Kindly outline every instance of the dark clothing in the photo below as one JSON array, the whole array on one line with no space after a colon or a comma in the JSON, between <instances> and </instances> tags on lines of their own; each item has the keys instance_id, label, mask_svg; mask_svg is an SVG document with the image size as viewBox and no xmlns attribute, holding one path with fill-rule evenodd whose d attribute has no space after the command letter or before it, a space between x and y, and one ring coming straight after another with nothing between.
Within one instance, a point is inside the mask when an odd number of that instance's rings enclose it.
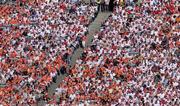
<instances>
[{"instance_id":1,"label":"dark clothing","mask_svg":"<svg viewBox=\"0 0 180 106\"><path fill-rule=\"evenodd\" d=\"M114 0L110 0L109 5L109 11L113 12L114 6Z\"/></svg>"},{"instance_id":2,"label":"dark clothing","mask_svg":"<svg viewBox=\"0 0 180 106\"><path fill-rule=\"evenodd\" d=\"M98 4L98 13L100 10L100 4Z\"/></svg>"},{"instance_id":3,"label":"dark clothing","mask_svg":"<svg viewBox=\"0 0 180 106\"><path fill-rule=\"evenodd\" d=\"M53 82L56 83L57 76L56 76L54 77L53 78Z\"/></svg>"},{"instance_id":4,"label":"dark clothing","mask_svg":"<svg viewBox=\"0 0 180 106\"><path fill-rule=\"evenodd\" d=\"M64 62L65 61L68 59L69 54L67 53L65 53L62 58Z\"/></svg>"},{"instance_id":5,"label":"dark clothing","mask_svg":"<svg viewBox=\"0 0 180 106\"><path fill-rule=\"evenodd\" d=\"M64 65L60 70L61 74L65 74L66 72L66 67Z\"/></svg>"},{"instance_id":6,"label":"dark clothing","mask_svg":"<svg viewBox=\"0 0 180 106\"><path fill-rule=\"evenodd\" d=\"M101 5L101 10L102 12L105 11L105 2L102 2Z\"/></svg>"}]
</instances>

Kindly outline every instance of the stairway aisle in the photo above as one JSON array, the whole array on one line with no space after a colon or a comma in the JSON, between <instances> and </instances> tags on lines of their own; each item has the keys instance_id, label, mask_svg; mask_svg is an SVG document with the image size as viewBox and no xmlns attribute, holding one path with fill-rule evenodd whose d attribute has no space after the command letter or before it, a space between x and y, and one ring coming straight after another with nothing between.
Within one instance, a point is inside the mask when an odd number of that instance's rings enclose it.
<instances>
[{"instance_id":1,"label":"stairway aisle","mask_svg":"<svg viewBox=\"0 0 180 106\"><path fill-rule=\"evenodd\" d=\"M109 12L99 12L98 15L94 21L89 25L89 29L88 32L89 32L87 36L86 47L88 47L91 43L91 42L93 39L93 35L100 30L101 24L109 17L111 13ZM55 90L58 86L63 80L66 75L59 74L61 75L57 76L57 78L56 83L53 82L48 89L48 93L50 97L51 96L54 95L55 91ZM83 51L83 48L78 48L71 57L71 61L69 67L68 65L68 70L75 65L76 61L81 55ZM42 101L38 101L38 106L44 106L45 102L44 104L44 101L40 100Z\"/></svg>"},{"instance_id":2,"label":"stairway aisle","mask_svg":"<svg viewBox=\"0 0 180 106\"><path fill-rule=\"evenodd\" d=\"M87 36L86 46L87 48L90 44L91 46L91 43L93 39L93 35L99 31L102 24L109 16L111 13L109 12L100 12L94 21L90 24L88 32L89 32ZM74 54L73 56L72 54L70 65L70 67L73 67L75 65L76 61L81 55L83 51L83 50L84 49L80 48L76 50Z\"/></svg>"}]
</instances>

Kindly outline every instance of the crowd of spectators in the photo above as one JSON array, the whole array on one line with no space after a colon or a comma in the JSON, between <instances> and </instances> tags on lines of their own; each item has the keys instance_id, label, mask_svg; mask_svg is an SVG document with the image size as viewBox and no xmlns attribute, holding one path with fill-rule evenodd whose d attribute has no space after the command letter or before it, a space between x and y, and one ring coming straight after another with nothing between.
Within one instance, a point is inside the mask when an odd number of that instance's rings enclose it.
<instances>
[{"instance_id":1,"label":"crowd of spectators","mask_svg":"<svg viewBox=\"0 0 180 106\"><path fill-rule=\"evenodd\" d=\"M62 67L66 68L67 64L67 59L80 44L85 40L86 34L88 30L88 26L97 10L97 6L91 6L80 2L76 3L72 3L67 0L60 1L55 3L51 2L47 3L46 2L25 4L16 4L10 5L8 4L0 5L0 105L6 106L11 105L27 105L36 104L38 99L46 96L48 86L53 82L51 81L56 81L56 77L59 73L60 68Z\"/></svg>"},{"instance_id":2,"label":"crowd of spectators","mask_svg":"<svg viewBox=\"0 0 180 106\"><path fill-rule=\"evenodd\" d=\"M180 18L179 14L180 12L179 1L175 0L141 0L141 3L137 5L133 0L127 0L126 6L122 7L116 7L112 14L102 26L101 30L98 34L94 35L94 39L91 46L85 49L80 59L78 59L75 66L71 69L69 74L59 86L60 87L56 89L57 103L63 105L71 105L75 104L84 105L99 105L126 106L178 106L180 103L180 35Z\"/></svg>"}]
</instances>

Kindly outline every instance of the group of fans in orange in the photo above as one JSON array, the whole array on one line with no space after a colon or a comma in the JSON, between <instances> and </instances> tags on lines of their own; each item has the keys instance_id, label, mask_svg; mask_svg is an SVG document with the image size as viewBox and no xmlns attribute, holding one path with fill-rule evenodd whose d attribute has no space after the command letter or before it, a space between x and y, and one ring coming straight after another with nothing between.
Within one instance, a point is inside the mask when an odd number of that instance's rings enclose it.
<instances>
[{"instance_id":1,"label":"group of fans in orange","mask_svg":"<svg viewBox=\"0 0 180 106\"><path fill-rule=\"evenodd\" d=\"M60 0L58 3L49 2L51 3L42 2L29 5L24 4L18 5L10 5L6 4L0 6L0 85L0 105L27 105L36 104L38 100L43 99L47 105L105 105L118 106L135 105L139 106L144 105L152 105L157 106L170 105L175 106L180 104L180 96L179 92L180 86L180 64L179 60L180 56L180 15L179 1L173 0L141 0L140 6L136 4L140 0L125 0L124 7L116 6L110 16L102 25L100 32L94 35L94 39L91 46L84 49L81 57L76 61L76 65L68 71L68 76L65 77L63 81L56 90L55 95L48 97L47 89L51 83L56 80L63 66L63 71L65 71L69 61L69 56L79 47L83 47L82 42L85 41L89 23L94 18L97 11L97 7L82 3L73 3L67 0L63 1Z\"/></svg>"},{"instance_id":2,"label":"group of fans in orange","mask_svg":"<svg viewBox=\"0 0 180 106\"><path fill-rule=\"evenodd\" d=\"M58 74L59 75L61 67L65 70L69 61L68 60L69 57L78 46L82 45L86 36L87 30L88 25L94 17L94 14L97 10L96 6L90 6L83 3L79 3L75 4L68 1L61 1L57 3L51 2L49 3L43 2L32 4L8 4L0 5L0 85L1 83L0 92L0 105L6 106L7 105L19 105L36 104L38 99L42 97L47 94L47 89L50 84L55 81Z\"/></svg>"}]
</instances>

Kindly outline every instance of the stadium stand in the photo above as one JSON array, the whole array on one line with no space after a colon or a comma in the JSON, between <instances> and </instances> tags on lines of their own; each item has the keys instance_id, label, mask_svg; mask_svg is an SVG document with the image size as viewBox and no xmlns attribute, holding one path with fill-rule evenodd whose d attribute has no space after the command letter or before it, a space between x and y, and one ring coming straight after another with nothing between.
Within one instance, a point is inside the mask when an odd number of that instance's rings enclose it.
<instances>
[{"instance_id":1,"label":"stadium stand","mask_svg":"<svg viewBox=\"0 0 180 106\"><path fill-rule=\"evenodd\" d=\"M148 106L154 105L155 106L167 105L178 106L180 99L179 89L180 87L180 74L179 51L180 44L179 23L179 12L178 2L174 1L168 2L164 2L160 0L153 1L149 0L143 0L140 7L133 2L127 3L125 7L116 7L111 17L103 24L100 32L94 35L94 39L91 46L85 49L80 59L77 60L75 67L72 68L69 74L59 86L56 90L56 94L58 98L58 104L63 105L101 105L122 106L135 105L139 106L143 105Z\"/></svg>"},{"instance_id":2,"label":"stadium stand","mask_svg":"<svg viewBox=\"0 0 180 106\"><path fill-rule=\"evenodd\" d=\"M89 24L94 16L94 13L97 11L96 6L91 6L81 3L72 3L67 1L63 1L58 3L48 3L43 2L37 5L25 5L23 6L6 4L1 6L0 13L1 14L0 21L0 25L1 29L0 33L1 37L0 42L0 81L3 86L0 89L0 104L5 105L19 105L36 104L37 100L47 94L47 87L54 81L56 81L56 77L59 72L61 67L67 67L68 62L68 58L73 52L80 44L80 40L82 43L85 36L86 38L87 28L88 24Z\"/></svg>"},{"instance_id":3,"label":"stadium stand","mask_svg":"<svg viewBox=\"0 0 180 106\"><path fill-rule=\"evenodd\" d=\"M64 106L72 106L76 105L83 106L95 105L100 106L108 105L115 106L165 106L178 106L180 103L180 95L179 91L180 87L180 23L180 12L179 1L175 0L110 0L111 4L108 9L113 12L107 14L107 5L108 0L100 0L99 5L95 4L96 0L89 1L91 5L78 0L17 0L13 4L7 3L0 5L0 106L29 105ZM61 73L64 79L59 84L55 82L59 79ZM57 84L56 91L47 89L55 89L50 85ZM97 12L105 12L105 14L99 13L96 18ZM100 31L98 32L100 24L101 26Z\"/></svg>"}]
</instances>

